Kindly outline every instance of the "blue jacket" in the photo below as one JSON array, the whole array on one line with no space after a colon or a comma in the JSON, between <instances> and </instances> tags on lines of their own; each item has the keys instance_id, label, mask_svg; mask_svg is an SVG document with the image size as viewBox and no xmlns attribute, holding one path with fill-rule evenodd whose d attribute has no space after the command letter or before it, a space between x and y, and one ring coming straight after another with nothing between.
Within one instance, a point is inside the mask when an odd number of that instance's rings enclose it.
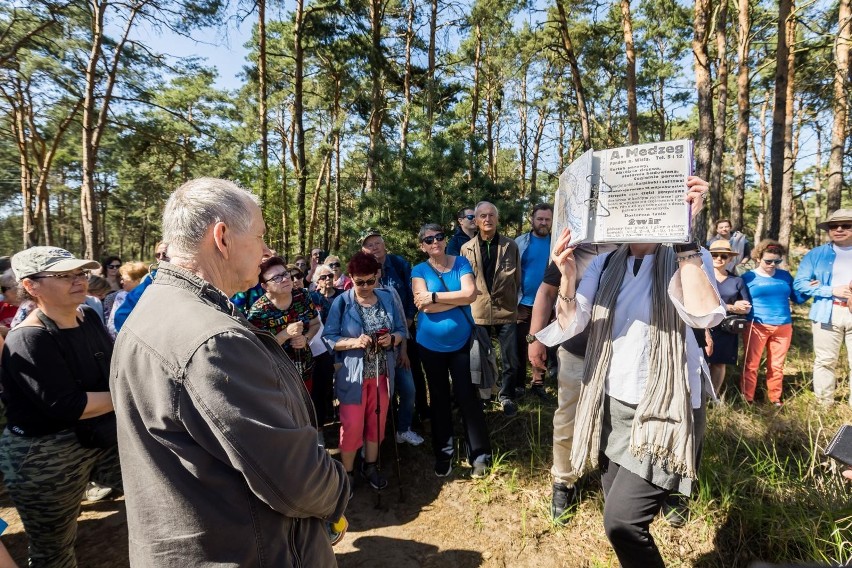
<instances>
[{"instance_id":1,"label":"blue jacket","mask_svg":"<svg viewBox=\"0 0 852 568\"><path fill-rule=\"evenodd\" d=\"M382 275L380 281L385 288L393 287L396 291L403 306L405 319L413 319L418 311L413 300L413 294L411 286L411 266L404 258L398 255L387 254L382 269Z\"/></svg>"},{"instance_id":2,"label":"blue jacket","mask_svg":"<svg viewBox=\"0 0 852 568\"><path fill-rule=\"evenodd\" d=\"M337 297L331 307L324 328L322 338L329 350L335 354L336 362L342 364L335 373L335 394L341 404L360 404L364 367L364 349L350 349L342 351L334 351L335 344L342 339L359 337L363 332L363 323L354 298L354 290L350 289ZM393 319L392 333L397 333L406 338L407 330L405 314L401 313L392 291L378 288L374 291L382 307ZM390 394L393 394L393 381L395 372L396 350L389 350L387 354Z\"/></svg>"},{"instance_id":3,"label":"blue jacket","mask_svg":"<svg viewBox=\"0 0 852 568\"><path fill-rule=\"evenodd\" d=\"M793 285L796 291L814 300L809 315L810 319L817 323L826 324L831 322L832 309L833 305L832 280L833 265L836 257L833 243L828 243L810 250L801 260ZM820 283L816 286L810 285L812 280L816 280Z\"/></svg>"},{"instance_id":4,"label":"blue jacket","mask_svg":"<svg viewBox=\"0 0 852 568\"><path fill-rule=\"evenodd\" d=\"M125 299L114 313L113 320L116 334L120 331L126 320L138 302L144 292L153 281L153 279L156 274L156 269L143 278L139 285L138 285L126 295Z\"/></svg>"}]
</instances>

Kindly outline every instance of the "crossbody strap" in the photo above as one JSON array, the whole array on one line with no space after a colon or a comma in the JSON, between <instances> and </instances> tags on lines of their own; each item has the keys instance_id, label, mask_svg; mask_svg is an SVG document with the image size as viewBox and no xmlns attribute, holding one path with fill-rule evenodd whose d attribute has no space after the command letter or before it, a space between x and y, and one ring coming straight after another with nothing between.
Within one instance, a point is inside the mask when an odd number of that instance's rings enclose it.
<instances>
[{"instance_id":1,"label":"crossbody strap","mask_svg":"<svg viewBox=\"0 0 852 568\"><path fill-rule=\"evenodd\" d=\"M426 264L434 271L440 282L443 288L442 292L443 291L449 291L444 281L441 273L430 264L427 259ZM454 306L454 308L458 308L464 315L471 325L472 325L475 329L476 325L472 318L468 313L463 310L463 306ZM453 264L455 264L455 260Z\"/></svg>"}]
</instances>

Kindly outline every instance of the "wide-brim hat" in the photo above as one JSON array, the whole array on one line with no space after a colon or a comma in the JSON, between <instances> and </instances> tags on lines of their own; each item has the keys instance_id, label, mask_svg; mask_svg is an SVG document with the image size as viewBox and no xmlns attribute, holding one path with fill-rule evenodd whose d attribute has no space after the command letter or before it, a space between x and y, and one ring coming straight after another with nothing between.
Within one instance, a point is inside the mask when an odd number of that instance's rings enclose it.
<instances>
[{"instance_id":1,"label":"wide-brim hat","mask_svg":"<svg viewBox=\"0 0 852 568\"><path fill-rule=\"evenodd\" d=\"M29 248L14 255L11 260L12 269L18 281L39 273L59 273L79 269L99 269L101 264L93 260L78 259L67 250L50 246L39 246Z\"/></svg>"},{"instance_id":2,"label":"wide-brim hat","mask_svg":"<svg viewBox=\"0 0 852 568\"><path fill-rule=\"evenodd\" d=\"M712 253L720 253L737 254L731 247L729 240L724 239L720 239L711 243L708 250Z\"/></svg>"},{"instance_id":3,"label":"wide-brim hat","mask_svg":"<svg viewBox=\"0 0 852 568\"><path fill-rule=\"evenodd\" d=\"M842 221L852 221L852 209L838 209L829 215L827 219L821 223L817 224L817 229L827 230L830 223Z\"/></svg>"}]
</instances>

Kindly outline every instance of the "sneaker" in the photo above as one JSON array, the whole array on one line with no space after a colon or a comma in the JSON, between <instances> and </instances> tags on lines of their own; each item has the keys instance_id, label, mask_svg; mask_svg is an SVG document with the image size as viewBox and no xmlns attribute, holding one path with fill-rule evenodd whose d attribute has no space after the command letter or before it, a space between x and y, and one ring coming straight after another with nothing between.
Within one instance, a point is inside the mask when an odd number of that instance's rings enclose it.
<instances>
[{"instance_id":1,"label":"sneaker","mask_svg":"<svg viewBox=\"0 0 852 568\"><path fill-rule=\"evenodd\" d=\"M777 408L782 408L783 406L783 402L779 401L775 401L771 404Z\"/></svg>"},{"instance_id":2,"label":"sneaker","mask_svg":"<svg viewBox=\"0 0 852 568\"><path fill-rule=\"evenodd\" d=\"M544 385L540 384L534 384L529 389L530 393L542 400L547 400L548 396Z\"/></svg>"},{"instance_id":3,"label":"sneaker","mask_svg":"<svg viewBox=\"0 0 852 568\"><path fill-rule=\"evenodd\" d=\"M578 493L576 487L569 487L561 483L554 483L551 504L551 517L553 522L561 527L567 524L566 514L570 507L578 502Z\"/></svg>"},{"instance_id":4,"label":"sneaker","mask_svg":"<svg viewBox=\"0 0 852 568\"><path fill-rule=\"evenodd\" d=\"M491 465L491 456L483 453L474 460L472 467L471 477L475 479L484 478L489 472Z\"/></svg>"},{"instance_id":5,"label":"sneaker","mask_svg":"<svg viewBox=\"0 0 852 568\"><path fill-rule=\"evenodd\" d=\"M388 481L379 472L375 463L367 463L365 462L361 472L363 477L367 480L372 488L376 490L384 490L388 485Z\"/></svg>"},{"instance_id":6,"label":"sneaker","mask_svg":"<svg viewBox=\"0 0 852 568\"><path fill-rule=\"evenodd\" d=\"M435 465L434 470L437 477L446 477L450 475L452 471L453 467L452 461L453 461L452 455L448 457L444 458L437 459Z\"/></svg>"},{"instance_id":7,"label":"sneaker","mask_svg":"<svg viewBox=\"0 0 852 568\"><path fill-rule=\"evenodd\" d=\"M500 402L504 416L509 417L514 417L517 413L517 405L511 399L505 398L500 401Z\"/></svg>"},{"instance_id":8,"label":"sneaker","mask_svg":"<svg viewBox=\"0 0 852 568\"><path fill-rule=\"evenodd\" d=\"M396 432L396 443L407 443L414 446L418 446L424 442L424 439L416 433L410 429L403 432Z\"/></svg>"},{"instance_id":9,"label":"sneaker","mask_svg":"<svg viewBox=\"0 0 852 568\"><path fill-rule=\"evenodd\" d=\"M113 491L110 487L102 485L91 480L87 485L84 495L86 500L92 502L96 502L104 499Z\"/></svg>"},{"instance_id":10,"label":"sneaker","mask_svg":"<svg viewBox=\"0 0 852 568\"><path fill-rule=\"evenodd\" d=\"M663 517L669 525L675 528L683 527L687 523L689 512L688 504L683 496L672 496L663 503L661 512Z\"/></svg>"}]
</instances>

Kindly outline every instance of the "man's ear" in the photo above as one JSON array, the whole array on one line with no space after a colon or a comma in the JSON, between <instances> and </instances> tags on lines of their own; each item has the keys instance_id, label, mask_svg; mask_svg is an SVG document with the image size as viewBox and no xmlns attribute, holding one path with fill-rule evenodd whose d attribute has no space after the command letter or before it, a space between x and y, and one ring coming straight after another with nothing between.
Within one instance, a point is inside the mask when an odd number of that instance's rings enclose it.
<instances>
[{"instance_id":1,"label":"man's ear","mask_svg":"<svg viewBox=\"0 0 852 568\"><path fill-rule=\"evenodd\" d=\"M215 224L212 228L212 234L215 248L222 254L223 258L227 260L230 252L229 247L231 243L232 232L230 231L225 223L220 221Z\"/></svg>"}]
</instances>

